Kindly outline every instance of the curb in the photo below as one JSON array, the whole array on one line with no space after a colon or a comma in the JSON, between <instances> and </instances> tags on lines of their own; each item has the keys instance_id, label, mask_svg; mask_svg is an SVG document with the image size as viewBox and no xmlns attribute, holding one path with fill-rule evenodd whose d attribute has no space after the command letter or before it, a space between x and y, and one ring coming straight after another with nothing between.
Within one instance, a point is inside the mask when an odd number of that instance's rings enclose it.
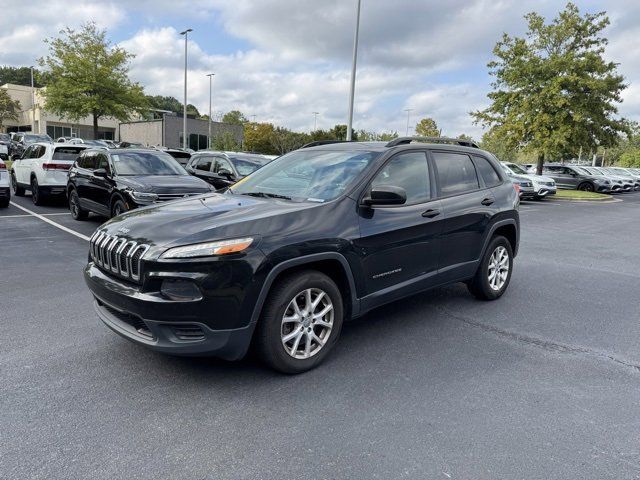
<instances>
[{"instance_id":1,"label":"curb","mask_svg":"<svg viewBox=\"0 0 640 480\"><path fill-rule=\"evenodd\" d=\"M622 202L621 199L614 198L592 199L584 199L562 198L549 198L545 200L557 202L584 203L611 203Z\"/></svg>"}]
</instances>

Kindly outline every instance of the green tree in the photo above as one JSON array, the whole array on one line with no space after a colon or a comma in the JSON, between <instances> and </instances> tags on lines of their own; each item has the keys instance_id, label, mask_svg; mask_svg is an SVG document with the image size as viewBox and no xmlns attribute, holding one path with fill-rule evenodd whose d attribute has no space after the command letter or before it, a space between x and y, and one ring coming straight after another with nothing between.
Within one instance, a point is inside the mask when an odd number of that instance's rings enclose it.
<instances>
[{"instance_id":1,"label":"green tree","mask_svg":"<svg viewBox=\"0 0 640 480\"><path fill-rule=\"evenodd\" d=\"M11 98L6 89L0 87L0 130L3 126L4 120L17 120L21 107L20 102Z\"/></svg>"},{"instance_id":2,"label":"green tree","mask_svg":"<svg viewBox=\"0 0 640 480\"><path fill-rule=\"evenodd\" d=\"M415 130L416 135L420 136L433 137L440 137L440 131L435 120L429 117L421 119L416 125Z\"/></svg>"},{"instance_id":3,"label":"green tree","mask_svg":"<svg viewBox=\"0 0 640 480\"><path fill-rule=\"evenodd\" d=\"M236 110L232 110L224 114L222 118L222 122L224 123L236 125L243 125L249 121L240 111Z\"/></svg>"},{"instance_id":4,"label":"green tree","mask_svg":"<svg viewBox=\"0 0 640 480\"><path fill-rule=\"evenodd\" d=\"M510 147L498 137L495 129L491 129L483 134L480 144L481 148L494 154L499 160L515 162L518 158L518 153L516 149Z\"/></svg>"},{"instance_id":5,"label":"green tree","mask_svg":"<svg viewBox=\"0 0 640 480\"><path fill-rule=\"evenodd\" d=\"M223 133L213 138L212 147L214 150L229 151L237 151L241 149L241 144L237 142L235 136L230 132L223 132Z\"/></svg>"},{"instance_id":6,"label":"green tree","mask_svg":"<svg viewBox=\"0 0 640 480\"><path fill-rule=\"evenodd\" d=\"M399 135L397 131L389 132L384 132L378 133L373 131L359 130L357 133L357 138L361 141L389 141L394 139L398 137Z\"/></svg>"},{"instance_id":7,"label":"green tree","mask_svg":"<svg viewBox=\"0 0 640 480\"><path fill-rule=\"evenodd\" d=\"M248 122L244 124L244 146L247 151L273 155L278 154L278 153L273 144L272 139L275 134L275 128L273 124L269 123L260 123Z\"/></svg>"},{"instance_id":8,"label":"green tree","mask_svg":"<svg viewBox=\"0 0 640 480\"><path fill-rule=\"evenodd\" d=\"M112 45L106 38L106 31L98 29L94 23L89 23L82 26L81 31L75 31L69 28L61 31L59 38L52 38L46 41L49 47L49 56L39 59L39 64L50 72L50 79L44 92L46 109L59 115L76 121L86 116L92 116L94 138L98 138L98 122L100 118L112 117L124 122L129 119L133 113L143 113L148 107L148 103L140 85L131 81L128 77L130 54L120 47Z\"/></svg>"},{"instance_id":9,"label":"green tree","mask_svg":"<svg viewBox=\"0 0 640 480\"><path fill-rule=\"evenodd\" d=\"M518 150L523 148L536 153L539 174L546 157L575 155L580 147L585 151L592 151L601 146L611 146L617 142L619 133L628 131L626 120L617 118L617 105L621 100L621 93L626 87L623 77L617 73L617 63L605 61L604 50L608 40L601 35L609 23L605 12L581 15L577 6L570 2L550 24L537 13L527 13L528 31L524 38L511 37L505 33L493 50L496 59L489 63L490 74L495 77L489 97L491 104L487 109L471 113L476 122L492 128L496 137L510 149Z\"/></svg>"},{"instance_id":10,"label":"green tree","mask_svg":"<svg viewBox=\"0 0 640 480\"><path fill-rule=\"evenodd\" d=\"M0 85L9 83L26 86L31 86L31 67L20 67L2 66L0 69ZM34 69L34 87L38 88L46 85L47 76L37 69Z\"/></svg>"}]
</instances>

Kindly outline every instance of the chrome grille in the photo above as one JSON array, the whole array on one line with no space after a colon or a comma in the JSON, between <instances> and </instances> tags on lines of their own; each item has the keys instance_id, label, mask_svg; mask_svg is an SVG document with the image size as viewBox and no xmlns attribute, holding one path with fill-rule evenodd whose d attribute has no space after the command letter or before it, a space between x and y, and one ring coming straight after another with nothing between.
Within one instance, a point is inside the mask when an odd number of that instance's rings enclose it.
<instances>
[{"instance_id":1,"label":"chrome grille","mask_svg":"<svg viewBox=\"0 0 640 480\"><path fill-rule=\"evenodd\" d=\"M90 240L90 253L91 257L97 266L106 271L117 275L123 278L138 281L140 280L141 262L143 256L149 248L149 245L143 244L139 244L133 241L128 241L124 238L107 234L101 231L94 233Z\"/></svg>"}]
</instances>

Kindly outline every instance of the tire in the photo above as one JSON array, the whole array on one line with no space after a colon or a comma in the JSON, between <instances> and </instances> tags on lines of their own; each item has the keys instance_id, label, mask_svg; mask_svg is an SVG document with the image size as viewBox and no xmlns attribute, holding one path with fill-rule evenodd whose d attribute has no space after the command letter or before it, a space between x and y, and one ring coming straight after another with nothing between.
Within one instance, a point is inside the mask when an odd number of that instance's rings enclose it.
<instances>
[{"instance_id":1,"label":"tire","mask_svg":"<svg viewBox=\"0 0 640 480\"><path fill-rule=\"evenodd\" d=\"M43 204L44 196L38 184L37 179L34 175L31 180L31 186L32 200L35 206L39 206Z\"/></svg>"},{"instance_id":2,"label":"tire","mask_svg":"<svg viewBox=\"0 0 640 480\"><path fill-rule=\"evenodd\" d=\"M594 185L589 182L584 182L580 184L579 184L577 188L577 190L590 192L594 192L595 190Z\"/></svg>"},{"instance_id":3,"label":"tire","mask_svg":"<svg viewBox=\"0 0 640 480\"><path fill-rule=\"evenodd\" d=\"M481 300L494 300L502 296L508 287L513 269L513 253L511 245L505 237L497 235L490 241L474 278L467 283L469 291L477 298ZM504 259L507 255L508 261L500 267L499 273L507 275L501 279L493 280L496 276L490 277L495 270L490 267L494 262L494 254L497 260ZM505 265L508 265L508 270L504 271Z\"/></svg>"},{"instance_id":4,"label":"tire","mask_svg":"<svg viewBox=\"0 0 640 480\"><path fill-rule=\"evenodd\" d=\"M288 374L302 373L318 366L326 357L337 342L340 334L343 322L343 306L342 297L336 284L327 276L315 270L306 270L285 277L275 283L267 298L256 330L255 345L257 353L266 364L277 371ZM319 314L331 307L322 317L315 318L311 315L307 315L310 297L312 305L320 297L319 303L310 311ZM303 316L297 315L294 303ZM286 323L285 316L291 320ZM305 292L311 292L308 298Z\"/></svg>"},{"instance_id":5,"label":"tire","mask_svg":"<svg viewBox=\"0 0 640 480\"><path fill-rule=\"evenodd\" d=\"M112 218L118 215L127 211L128 210L124 201L120 198L116 197L113 202L111 208L111 216Z\"/></svg>"},{"instance_id":6,"label":"tire","mask_svg":"<svg viewBox=\"0 0 640 480\"><path fill-rule=\"evenodd\" d=\"M18 186L17 181L15 177L15 175L12 171L11 178L11 186L13 190L14 195L17 196L21 197L25 195L25 189L22 187Z\"/></svg>"},{"instance_id":7,"label":"tire","mask_svg":"<svg viewBox=\"0 0 640 480\"><path fill-rule=\"evenodd\" d=\"M69 209L74 220L80 221L87 220L89 212L81 208L78 195L75 189L72 189L69 195Z\"/></svg>"}]
</instances>

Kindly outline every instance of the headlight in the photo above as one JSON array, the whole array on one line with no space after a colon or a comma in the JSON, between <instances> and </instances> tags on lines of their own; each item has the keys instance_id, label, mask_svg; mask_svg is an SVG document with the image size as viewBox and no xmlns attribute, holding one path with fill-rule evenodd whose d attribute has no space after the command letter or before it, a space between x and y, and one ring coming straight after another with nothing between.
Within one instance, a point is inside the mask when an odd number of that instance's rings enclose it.
<instances>
[{"instance_id":1,"label":"headlight","mask_svg":"<svg viewBox=\"0 0 640 480\"><path fill-rule=\"evenodd\" d=\"M240 252L249 247L254 242L252 237L243 238L213 242L202 243L172 248L164 252L160 257L165 259L180 258L188 258L205 257L215 255L221 255Z\"/></svg>"},{"instance_id":2,"label":"headlight","mask_svg":"<svg viewBox=\"0 0 640 480\"><path fill-rule=\"evenodd\" d=\"M158 194L141 192L132 191L130 193L132 197L135 201L144 202L153 202L159 199Z\"/></svg>"}]
</instances>

